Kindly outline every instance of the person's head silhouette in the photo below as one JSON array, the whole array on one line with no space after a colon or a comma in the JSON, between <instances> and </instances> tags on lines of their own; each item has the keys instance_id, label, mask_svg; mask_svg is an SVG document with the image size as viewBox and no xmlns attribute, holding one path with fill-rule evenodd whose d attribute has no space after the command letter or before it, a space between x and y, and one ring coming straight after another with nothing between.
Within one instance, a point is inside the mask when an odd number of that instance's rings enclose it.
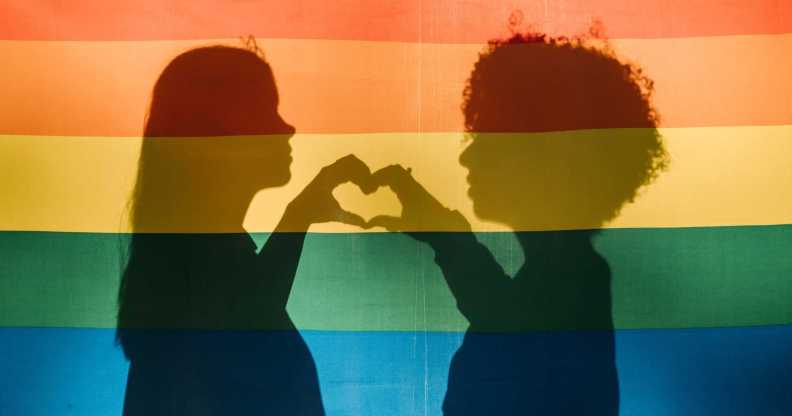
<instances>
[{"instance_id":1,"label":"person's head silhouette","mask_svg":"<svg viewBox=\"0 0 792 416\"><path fill-rule=\"evenodd\" d=\"M255 49L214 46L190 50L177 56L164 69L154 87L143 139L137 180L131 202L132 235L119 289L116 337L130 363L123 414L324 414L316 369L311 353L285 310L308 227L315 218L316 201L330 201L336 182L320 181L326 188L315 186L303 195L304 204L291 202L290 224L300 224L302 232L272 233L260 250L242 225L252 198L260 189L284 185L290 180L291 150L289 142L295 131L278 113L278 94L272 70ZM347 179L339 174L338 181Z\"/></svg>"},{"instance_id":2,"label":"person's head silhouette","mask_svg":"<svg viewBox=\"0 0 792 416\"><path fill-rule=\"evenodd\" d=\"M277 111L279 98L272 69L256 50L225 46L211 46L189 50L175 57L162 72L154 87L144 135L148 137L257 135L255 134L294 134L294 128L281 119Z\"/></svg>"},{"instance_id":3,"label":"person's head silhouette","mask_svg":"<svg viewBox=\"0 0 792 416\"><path fill-rule=\"evenodd\" d=\"M284 185L290 178L291 150L289 140L295 129L283 120L278 112L278 94L272 70L255 50L223 46L212 46L194 49L183 53L170 62L160 76L154 88L145 128L132 213L133 228L137 231L179 229L199 223L202 228L226 230L239 228L248 204L257 191L263 188Z\"/></svg>"},{"instance_id":4,"label":"person's head silhouette","mask_svg":"<svg viewBox=\"0 0 792 416\"><path fill-rule=\"evenodd\" d=\"M529 230L597 228L616 216L623 204L633 199L641 186L647 184L665 164L665 152L657 129L657 115L650 102L652 83L637 67L619 60L607 46L594 47L590 39L553 38L543 35L516 35L509 39L492 42L476 63L465 89L463 109L466 130L473 141L460 156L460 163L469 170L469 194L473 201L476 214L483 219L501 222L519 230Z\"/></svg>"}]
</instances>

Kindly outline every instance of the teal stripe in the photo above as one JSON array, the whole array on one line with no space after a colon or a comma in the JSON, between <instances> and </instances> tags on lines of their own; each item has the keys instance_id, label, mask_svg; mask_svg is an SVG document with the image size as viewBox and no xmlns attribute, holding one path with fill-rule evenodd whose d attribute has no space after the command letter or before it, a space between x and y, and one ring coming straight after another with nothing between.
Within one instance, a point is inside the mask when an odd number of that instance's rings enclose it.
<instances>
[{"instance_id":1,"label":"teal stripe","mask_svg":"<svg viewBox=\"0 0 792 416\"><path fill-rule=\"evenodd\" d=\"M727 327L792 323L792 225L682 228L672 229L611 229L602 231L595 239L596 250L606 259L611 270L614 326L619 329L642 328ZM287 309L295 324L302 329L354 331L463 331L467 326L435 262L432 249L401 234L377 233L309 234ZM116 301L123 250L131 235L125 234L17 232L1 232L0 245L0 327L68 327L109 328L115 326ZM490 248L506 271L514 274L523 262L521 249L512 233L477 233L477 238ZM259 245L268 237L264 233L253 236Z\"/></svg>"}]
</instances>

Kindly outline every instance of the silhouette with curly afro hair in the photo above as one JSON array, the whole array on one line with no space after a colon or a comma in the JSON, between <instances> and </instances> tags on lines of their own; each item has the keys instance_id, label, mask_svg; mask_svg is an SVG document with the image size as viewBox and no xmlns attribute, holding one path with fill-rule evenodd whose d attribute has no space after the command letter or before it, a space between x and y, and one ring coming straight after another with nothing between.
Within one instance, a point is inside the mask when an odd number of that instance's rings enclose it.
<instances>
[{"instance_id":1,"label":"silhouette with curly afro hair","mask_svg":"<svg viewBox=\"0 0 792 416\"><path fill-rule=\"evenodd\" d=\"M491 42L476 63L465 88L463 110L469 144L460 156L460 162L468 171L469 194L477 217L506 225L515 231L526 261L514 277L506 274L486 247L470 232L425 233L413 231L430 222L441 230L470 230L468 223L460 213L445 208L411 177L409 170L395 165L374 173L379 184L390 186L403 203L402 217L375 217L370 224L406 232L434 248L435 258L469 326L462 344L452 359L443 410L446 415L616 415L620 404L614 342L609 263L595 251L591 238L667 166L667 158L657 127L658 117L651 104L652 83L637 66L619 60L605 41L595 36L555 38L540 34L515 35L508 39Z\"/></svg>"}]
</instances>

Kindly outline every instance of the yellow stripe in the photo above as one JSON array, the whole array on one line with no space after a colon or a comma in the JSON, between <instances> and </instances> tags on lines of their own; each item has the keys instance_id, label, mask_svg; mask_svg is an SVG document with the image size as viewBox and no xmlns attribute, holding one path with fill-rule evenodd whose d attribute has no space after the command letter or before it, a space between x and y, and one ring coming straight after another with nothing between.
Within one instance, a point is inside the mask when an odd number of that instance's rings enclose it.
<instances>
[{"instance_id":1,"label":"yellow stripe","mask_svg":"<svg viewBox=\"0 0 792 416\"><path fill-rule=\"evenodd\" d=\"M777 126L675 128L661 129L671 160L670 167L612 222L605 227L674 227L792 223L792 126ZM0 136L0 166L4 166L0 184L3 196L0 206L0 230L112 232L132 231L123 216L135 179L141 138L111 137ZM507 228L475 218L467 193L466 170L459 164L458 157L466 144L460 133L394 133L390 134L331 135L301 134L291 139L293 151L292 178L286 186L261 190L250 206L244 225L250 231L270 231L278 221L286 205L322 167L347 154L355 153L374 170L396 162L413 169L413 176L443 203L462 212L476 231L499 231ZM368 218L376 214L398 214L401 208L394 195L387 188L365 197L351 185L344 185L334 192L343 206ZM231 231L213 224L195 223L184 226L146 231L211 232ZM550 218L537 221L552 229L577 228L574 219ZM311 231L324 232L361 231L353 227L331 223L313 226ZM587 136L613 133L609 130L545 133ZM194 138L168 139L178 146ZM504 188L491 192L515 192Z\"/></svg>"}]
</instances>

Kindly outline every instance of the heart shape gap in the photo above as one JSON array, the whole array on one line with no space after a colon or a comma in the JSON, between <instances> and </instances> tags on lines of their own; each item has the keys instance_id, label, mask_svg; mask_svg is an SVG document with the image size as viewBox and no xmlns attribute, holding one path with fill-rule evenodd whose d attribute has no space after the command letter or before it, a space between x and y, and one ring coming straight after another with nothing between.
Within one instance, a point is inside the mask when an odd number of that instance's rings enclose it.
<instances>
[{"instance_id":1,"label":"heart shape gap","mask_svg":"<svg viewBox=\"0 0 792 416\"><path fill-rule=\"evenodd\" d=\"M402 210L401 204L394 192L387 187L380 187L372 193L367 195L363 193L359 187L352 183L345 183L335 188L332 193L342 208L359 215L367 221L378 215L401 216Z\"/></svg>"}]
</instances>

